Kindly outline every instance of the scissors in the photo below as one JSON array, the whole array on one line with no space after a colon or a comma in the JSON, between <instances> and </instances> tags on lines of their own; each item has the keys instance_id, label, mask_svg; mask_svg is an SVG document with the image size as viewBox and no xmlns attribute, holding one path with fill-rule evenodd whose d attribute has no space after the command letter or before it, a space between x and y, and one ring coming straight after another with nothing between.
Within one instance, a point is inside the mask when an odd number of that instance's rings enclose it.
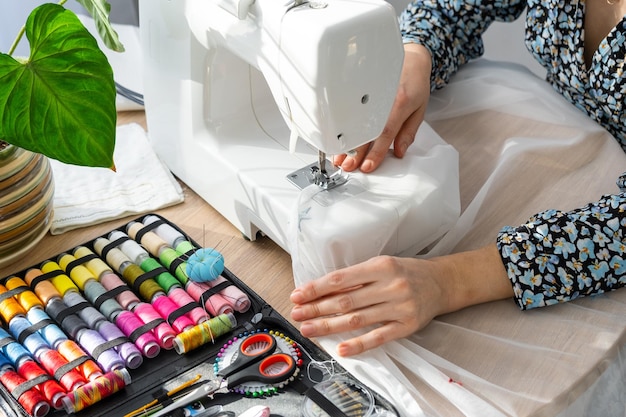
<instances>
[{"instance_id":1,"label":"scissors","mask_svg":"<svg viewBox=\"0 0 626 417\"><path fill-rule=\"evenodd\" d=\"M249 336L241 342L236 354L230 364L215 374L221 379L208 381L176 400L168 406L151 415L151 417L163 416L180 407L218 393L226 393L231 388L250 381L272 384L283 382L292 376L296 369L296 362L291 355L279 352L275 353L277 343L274 337L267 333L257 333Z\"/></svg>"}]
</instances>

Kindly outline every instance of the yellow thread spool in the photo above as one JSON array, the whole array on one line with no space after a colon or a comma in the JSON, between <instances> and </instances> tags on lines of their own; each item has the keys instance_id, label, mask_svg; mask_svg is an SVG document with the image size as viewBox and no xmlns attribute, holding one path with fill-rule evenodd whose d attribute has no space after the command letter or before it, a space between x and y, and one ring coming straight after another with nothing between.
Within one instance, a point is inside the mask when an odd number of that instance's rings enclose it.
<instances>
[{"instance_id":1,"label":"yellow thread spool","mask_svg":"<svg viewBox=\"0 0 626 417\"><path fill-rule=\"evenodd\" d=\"M179 355L190 351L210 342L213 343L217 337L227 333L236 326L237 322L235 317L230 313L226 313L218 316L190 328L178 334L174 340L174 349Z\"/></svg>"},{"instance_id":2,"label":"yellow thread spool","mask_svg":"<svg viewBox=\"0 0 626 417\"><path fill-rule=\"evenodd\" d=\"M78 292L78 288L72 281L68 276L63 273L54 277L50 278L50 280L59 293L63 296L68 291L73 290ZM64 272L60 266L56 262L50 261L46 261L41 267L42 272L46 273L58 270Z\"/></svg>"},{"instance_id":3,"label":"yellow thread spool","mask_svg":"<svg viewBox=\"0 0 626 417\"><path fill-rule=\"evenodd\" d=\"M85 286L88 281L96 279L94 275L83 265L76 265L69 271L69 275L72 281L79 287L81 291L84 291ZM67 254L62 254L58 260L60 266L67 272L67 268L70 263L76 260L74 256Z\"/></svg>"},{"instance_id":4,"label":"yellow thread spool","mask_svg":"<svg viewBox=\"0 0 626 417\"><path fill-rule=\"evenodd\" d=\"M112 272L111 267L104 262L101 258L95 258L90 260L84 264L87 269L99 280L102 275L107 272ZM86 256L95 254L91 250L83 246L79 246L74 251L74 255L77 259Z\"/></svg>"}]
</instances>

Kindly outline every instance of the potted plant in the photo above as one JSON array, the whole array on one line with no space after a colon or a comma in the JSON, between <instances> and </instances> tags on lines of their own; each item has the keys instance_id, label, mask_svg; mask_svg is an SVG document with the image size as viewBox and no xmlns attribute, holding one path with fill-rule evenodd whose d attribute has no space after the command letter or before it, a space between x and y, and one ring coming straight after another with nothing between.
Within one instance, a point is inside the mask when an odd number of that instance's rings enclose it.
<instances>
[{"instance_id":1,"label":"potted plant","mask_svg":"<svg viewBox=\"0 0 626 417\"><path fill-rule=\"evenodd\" d=\"M0 261L13 258L49 229L53 185L47 157L66 163L85 166L114 168L113 156L117 114L115 105L116 89L111 66L96 40L84 26L74 12L63 7L67 0L61 0L58 4L46 3L34 8L31 12L9 51L0 54L0 167ZM114 51L123 51L123 47L109 21L110 6L106 0L77 0L93 17L99 35L106 46ZM25 36L30 46L30 55L25 58L13 57L14 49ZM35 183L35 179L41 180L43 184ZM26 185L25 189L20 191L18 187ZM27 234L35 235L29 240Z\"/></svg>"}]
</instances>

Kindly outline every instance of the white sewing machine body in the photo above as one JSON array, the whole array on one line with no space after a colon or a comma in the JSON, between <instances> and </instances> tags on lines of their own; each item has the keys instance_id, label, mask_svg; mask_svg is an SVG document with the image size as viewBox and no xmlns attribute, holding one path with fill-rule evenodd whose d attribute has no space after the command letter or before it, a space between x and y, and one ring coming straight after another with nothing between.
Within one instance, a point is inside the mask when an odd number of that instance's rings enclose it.
<instances>
[{"instance_id":1,"label":"white sewing machine body","mask_svg":"<svg viewBox=\"0 0 626 417\"><path fill-rule=\"evenodd\" d=\"M300 192L287 178L293 172L318 161L318 150L331 155L346 152L380 135L395 97L403 56L395 11L387 2L376 0L334 0L298 4L269 0L141 0L140 5L140 25L144 56L144 95L149 137L157 154L175 174L252 240L260 230L289 252L288 229ZM396 254L413 252L420 235L442 225L424 225L424 215L418 214L423 196L419 175L412 175L408 167L415 161L409 156L358 182L359 174L351 174L356 181L324 192L338 194L319 205L326 215L323 230L315 230L320 248L330 246L337 238L351 241L359 258L372 256L371 241L380 244L379 234L395 233L384 252ZM388 191L404 194L403 198L386 198ZM293 147L295 135L303 139Z\"/></svg>"}]
</instances>

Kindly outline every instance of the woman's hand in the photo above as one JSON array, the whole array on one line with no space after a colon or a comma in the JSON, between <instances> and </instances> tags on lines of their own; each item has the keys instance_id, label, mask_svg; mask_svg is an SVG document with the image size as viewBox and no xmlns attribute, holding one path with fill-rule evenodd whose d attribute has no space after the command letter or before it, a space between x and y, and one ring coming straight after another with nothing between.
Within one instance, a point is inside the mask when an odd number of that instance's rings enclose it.
<instances>
[{"instance_id":1,"label":"woman's hand","mask_svg":"<svg viewBox=\"0 0 626 417\"><path fill-rule=\"evenodd\" d=\"M426 260L422 259L379 256L359 264L335 271L295 289L290 298L295 305L291 313L293 319L302 323L300 331L304 337L317 337L376 325L371 331L338 344L338 355L351 356L379 346L388 341L407 336L425 326L435 317L471 305L513 296L513 291L495 244L478 250Z\"/></svg>"},{"instance_id":2,"label":"woman's hand","mask_svg":"<svg viewBox=\"0 0 626 417\"><path fill-rule=\"evenodd\" d=\"M423 120L430 94L431 54L423 45L409 43L404 45L405 55L397 94L386 124L380 136L373 141L354 150L356 152L350 156L344 154L335 156L333 163L346 171L353 171L358 168L365 173L374 171L382 162L392 142L395 157L402 158L405 154L407 149L413 142L417 131Z\"/></svg>"}]
</instances>

